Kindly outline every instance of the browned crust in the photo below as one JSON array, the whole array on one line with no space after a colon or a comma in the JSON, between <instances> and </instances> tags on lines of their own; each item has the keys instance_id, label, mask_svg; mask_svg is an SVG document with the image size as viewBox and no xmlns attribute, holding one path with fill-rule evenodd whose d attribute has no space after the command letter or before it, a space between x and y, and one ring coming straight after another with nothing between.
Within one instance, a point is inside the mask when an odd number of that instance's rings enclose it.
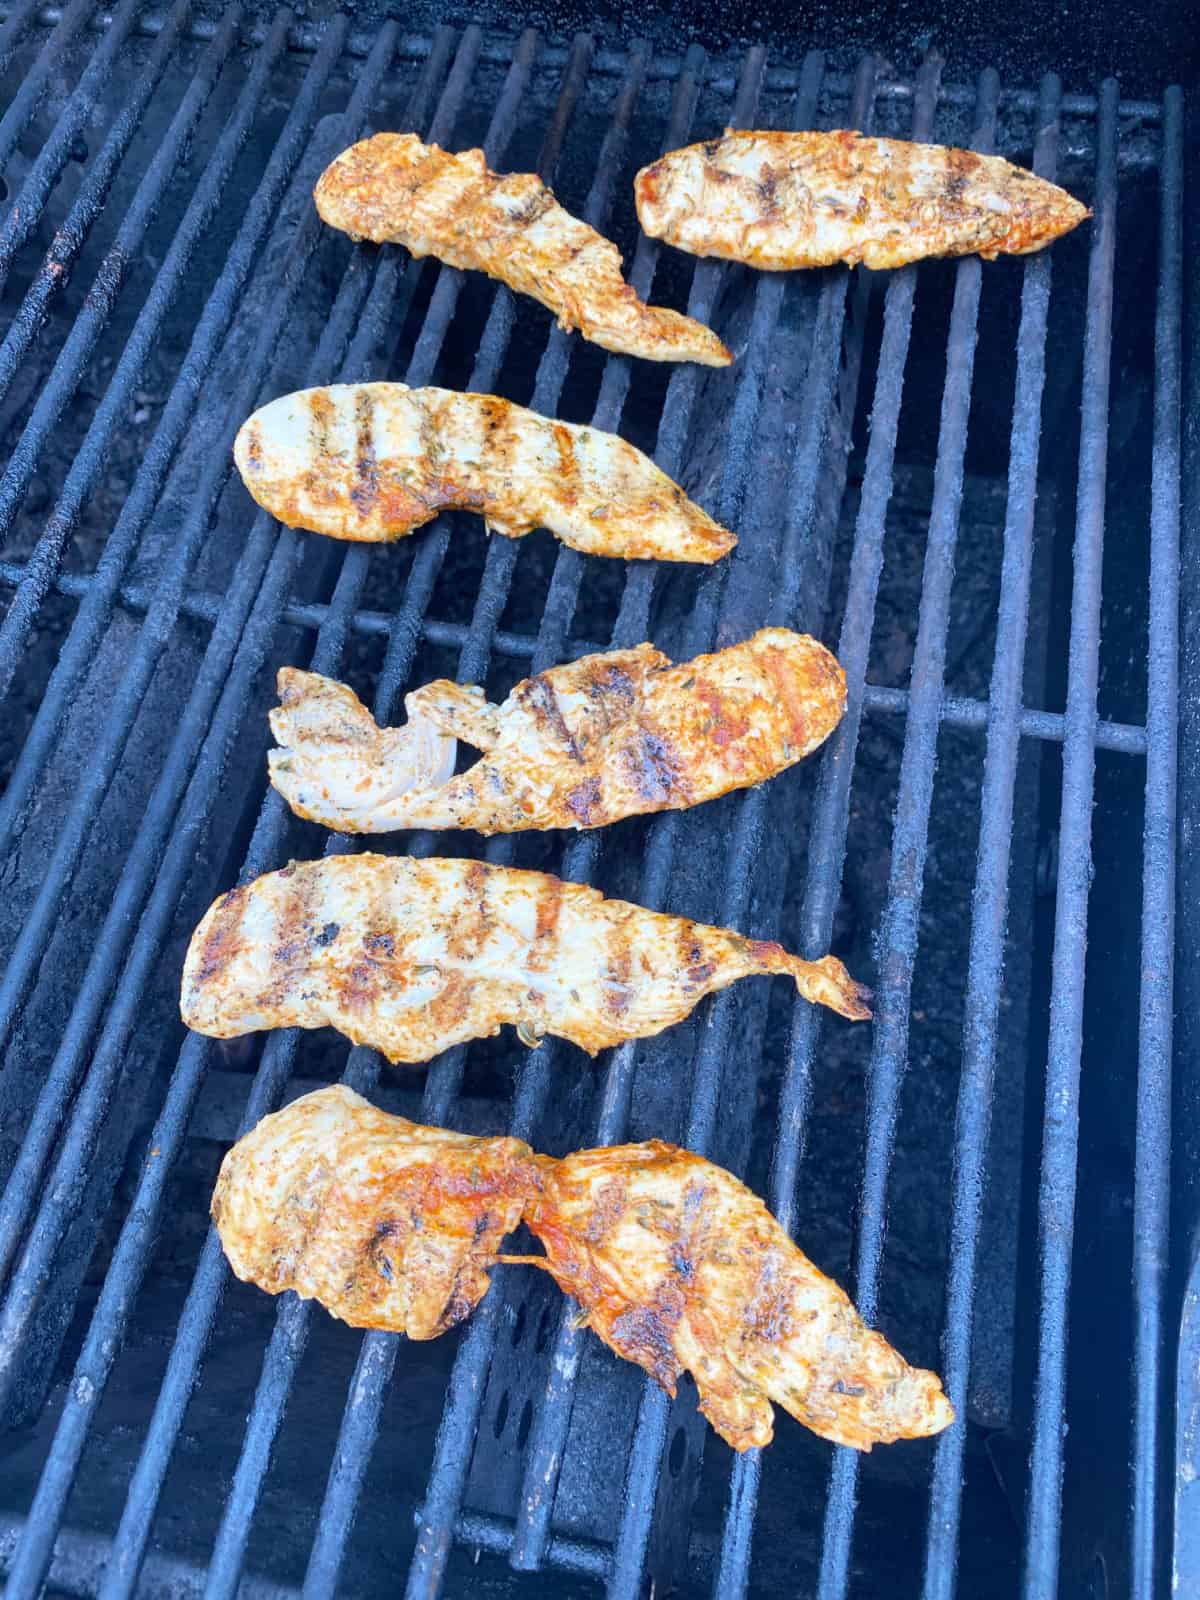
<instances>
[{"instance_id":1,"label":"browned crust","mask_svg":"<svg viewBox=\"0 0 1200 1600\"><path fill-rule=\"evenodd\" d=\"M635 181L636 205L644 231L694 253L739 260L768 271L824 266L841 262L885 269L928 257L978 253L986 259L1038 250L1077 226L1091 213L1064 190L1002 159L961 149L873 138L848 129L825 132L727 132L726 137L672 151L640 171Z\"/></svg>"}]
</instances>

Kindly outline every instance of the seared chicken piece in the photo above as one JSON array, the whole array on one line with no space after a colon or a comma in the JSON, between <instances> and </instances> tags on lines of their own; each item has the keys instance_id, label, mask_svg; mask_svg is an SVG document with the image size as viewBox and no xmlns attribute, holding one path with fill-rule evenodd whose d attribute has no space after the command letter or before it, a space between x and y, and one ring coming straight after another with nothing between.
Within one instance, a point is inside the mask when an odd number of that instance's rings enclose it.
<instances>
[{"instance_id":1,"label":"seared chicken piece","mask_svg":"<svg viewBox=\"0 0 1200 1600\"><path fill-rule=\"evenodd\" d=\"M618 436L591 427L557 422L497 397L389 383L307 389L275 399L249 417L235 439L235 460L248 491L261 506L285 524L352 541L383 542L403 537L449 508L482 514L490 531L517 539L540 525L580 552L617 557L713 563L737 542L646 456Z\"/></svg>"},{"instance_id":2,"label":"seared chicken piece","mask_svg":"<svg viewBox=\"0 0 1200 1600\"><path fill-rule=\"evenodd\" d=\"M619 1355L644 1367L673 1397L679 1373L690 1370L699 1390L701 1410L721 1436L737 1450L766 1445L773 1438L773 1401L825 1439L866 1451L876 1444L937 1433L955 1419L935 1373L910 1367L880 1334L867 1328L843 1290L810 1262L757 1197L726 1171L689 1152L657 1140L642 1144L583 1151L556 1162L538 1157L542 1192L525 1211L525 1221L546 1247L547 1266L561 1287L581 1304L588 1326Z\"/></svg>"},{"instance_id":3,"label":"seared chicken piece","mask_svg":"<svg viewBox=\"0 0 1200 1600\"><path fill-rule=\"evenodd\" d=\"M531 173L499 175L490 171L480 148L453 155L410 134L380 133L347 149L324 171L315 188L316 207L324 221L358 239L402 244L415 257L432 255L458 269L481 271L547 306L565 330L578 329L587 339L611 351L659 361L692 361L712 366L726 366L733 357L711 329L672 310L645 305L622 277L622 259L615 245L563 209L539 177Z\"/></svg>"},{"instance_id":4,"label":"seared chicken piece","mask_svg":"<svg viewBox=\"0 0 1200 1600\"><path fill-rule=\"evenodd\" d=\"M1091 213L1064 190L1001 158L958 149L863 136L855 132L726 132L724 137L671 152L640 171L635 181L637 212L644 232L696 255L722 257L769 270L861 263L870 268L892 268L927 257L978 253L985 258L1036 251L1076 226Z\"/></svg>"},{"instance_id":5,"label":"seared chicken piece","mask_svg":"<svg viewBox=\"0 0 1200 1600\"><path fill-rule=\"evenodd\" d=\"M582 658L519 683L501 706L488 704L478 688L437 680L407 695L405 727L381 729L349 688L318 675L283 667L277 676L281 703L269 719L279 747L268 756L271 780L297 814L343 832L374 833L409 827L474 829L485 834L535 828L594 828L631 815L688 807L763 781L803 758L826 739L845 711L845 677L837 661L816 639L772 628L725 650L677 665L650 645ZM487 752L470 770L452 778L458 738Z\"/></svg>"},{"instance_id":6,"label":"seared chicken piece","mask_svg":"<svg viewBox=\"0 0 1200 1600\"><path fill-rule=\"evenodd\" d=\"M355 1327L395 1330L413 1339L432 1339L465 1318L489 1288L489 1271L505 1234L515 1228L538 1181L529 1147L515 1137L474 1138L381 1113L347 1087L336 1085L312 1093L265 1119L231 1148L223 1162L212 1202L212 1214L233 1272L273 1294L289 1289L320 1301L333 1315Z\"/></svg>"},{"instance_id":7,"label":"seared chicken piece","mask_svg":"<svg viewBox=\"0 0 1200 1600\"><path fill-rule=\"evenodd\" d=\"M867 1017L866 994L832 955L810 964L772 944L603 897L597 890L542 874L463 860L395 858L363 854L293 864L219 897L194 933L184 965L181 1007L184 1023L201 1033L227 1038L266 1028L333 1026L353 1041L378 1049L392 1061L420 1062L459 1042L496 1034L504 1022L515 1024L525 1043L536 1044L547 1032L566 1038L592 1053L630 1038L654 1035L688 1015L702 997L752 973L787 973L804 996L855 1020Z\"/></svg>"}]
</instances>

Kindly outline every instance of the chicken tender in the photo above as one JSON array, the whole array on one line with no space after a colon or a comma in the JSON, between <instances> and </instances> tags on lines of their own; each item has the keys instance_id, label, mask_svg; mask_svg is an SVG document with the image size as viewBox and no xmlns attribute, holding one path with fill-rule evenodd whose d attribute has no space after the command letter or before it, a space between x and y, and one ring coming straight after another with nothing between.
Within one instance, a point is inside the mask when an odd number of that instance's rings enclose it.
<instances>
[{"instance_id":1,"label":"chicken tender","mask_svg":"<svg viewBox=\"0 0 1200 1600\"><path fill-rule=\"evenodd\" d=\"M594 828L633 815L689 807L765 780L807 756L827 738L845 711L845 676L835 658L814 638L769 628L738 645L676 665L649 644L583 658L522 681L501 706L487 703L480 689L437 680L407 695L405 727L380 729L350 688L318 675L283 667L277 676L281 703L269 719L279 746L268 757L271 781L298 815L342 832L377 833L403 828L470 828L485 834L540 828ZM458 738L486 752L479 761L457 777L453 775Z\"/></svg>"},{"instance_id":2,"label":"chicken tender","mask_svg":"<svg viewBox=\"0 0 1200 1600\"><path fill-rule=\"evenodd\" d=\"M515 1228L538 1182L530 1148L515 1137L475 1138L381 1113L350 1089L337 1084L308 1095L263 1120L231 1148L223 1161L210 1209L234 1274L272 1293L293 1290L354 1327L388 1329L422 1340L434 1338L466 1317L489 1288L489 1271L505 1234Z\"/></svg>"},{"instance_id":3,"label":"chicken tender","mask_svg":"<svg viewBox=\"0 0 1200 1600\"><path fill-rule=\"evenodd\" d=\"M767 271L862 263L869 268L893 268L928 257L979 254L985 258L1036 251L1078 226L1091 213L1066 191L1001 158L960 149L864 136L855 132L729 132L723 137L673 151L639 171L635 183L636 206L643 231L693 254L739 261Z\"/></svg>"},{"instance_id":4,"label":"chicken tender","mask_svg":"<svg viewBox=\"0 0 1200 1600\"><path fill-rule=\"evenodd\" d=\"M386 542L403 537L449 508L479 513L491 531L516 539L542 526L582 553L624 558L714 563L737 542L644 454L617 436L592 427L558 422L494 396L383 382L309 389L280 397L257 410L240 428L234 444L235 461L247 489L258 504L283 523L347 541Z\"/></svg>"},{"instance_id":5,"label":"chicken tender","mask_svg":"<svg viewBox=\"0 0 1200 1600\"><path fill-rule=\"evenodd\" d=\"M292 864L221 896L209 910L192 937L184 967L181 1007L184 1022L196 1031L225 1039L265 1028L333 1026L353 1041L379 1050L393 1062L421 1062L462 1041L496 1034L503 1023L514 1023L526 1044L553 1033L592 1053L627 1040L656 1034L685 1017L704 996L751 974L788 974L804 996L855 1020L868 1017L866 994L832 955L810 964L777 945L606 898L595 889L540 873L463 860L398 858L361 854Z\"/></svg>"},{"instance_id":6,"label":"chicken tender","mask_svg":"<svg viewBox=\"0 0 1200 1600\"><path fill-rule=\"evenodd\" d=\"M910 1367L879 1333L868 1329L843 1290L810 1262L758 1198L726 1171L687 1151L660 1141L640 1144L582 1151L558 1162L537 1157L542 1190L525 1211L525 1222L544 1244L548 1268L564 1291L577 1299L592 1330L617 1354L642 1366L672 1395L680 1372L691 1371L699 1390L700 1409L720 1435L738 1451L768 1444L773 1436L773 1401L823 1438L859 1449L939 1432L955 1419L935 1373Z\"/></svg>"},{"instance_id":7,"label":"chicken tender","mask_svg":"<svg viewBox=\"0 0 1200 1600\"><path fill-rule=\"evenodd\" d=\"M622 275L622 259L615 245L563 209L541 179L532 173L500 175L489 170L480 148L454 155L411 134L379 133L350 147L325 170L314 189L317 208L324 221L358 239L401 244L417 257L432 255L455 268L481 271L547 306L565 330L578 329L586 338L607 350L658 361L690 361L725 367L733 358L711 329L676 311L644 304Z\"/></svg>"}]
</instances>

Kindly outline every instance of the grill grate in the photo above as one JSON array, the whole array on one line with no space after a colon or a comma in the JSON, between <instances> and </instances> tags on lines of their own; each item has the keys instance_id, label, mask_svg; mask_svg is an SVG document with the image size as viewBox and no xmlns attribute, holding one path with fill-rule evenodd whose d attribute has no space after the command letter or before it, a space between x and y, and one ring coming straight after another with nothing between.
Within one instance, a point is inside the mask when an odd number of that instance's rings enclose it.
<instances>
[{"instance_id":1,"label":"grill grate","mask_svg":"<svg viewBox=\"0 0 1200 1600\"><path fill-rule=\"evenodd\" d=\"M0 287L21 287L0 346L0 407L35 363L45 367L0 482L0 538L21 528L22 507L56 433L76 430L83 388L106 350L112 365L33 548L1 562L0 689L25 673L49 605L71 608L70 625L0 800L0 844L17 862L77 725L74 709L118 623L129 643L41 864L0 981L0 1039L19 1051L47 984L59 998L52 1061L23 1120L0 1209L0 1410L17 1414L80 1301L82 1220L112 1207L135 1119L113 1131L158 977L237 846L241 881L282 864L298 829L277 795L261 795L263 669L283 656L339 676L360 643L376 650L374 710L386 722L430 649L453 652L463 682L514 661L535 671L587 650L627 647L682 619L677 656L712 648L768 622L824 631L835 542L824 495L841 503L872 286L843 273L759 277L748 295L745 346L719 394L722 447L704 498L718 519L740 530L737 558L667 591L649 565L629 567L603 644L574 636L585 561L490 539L467 619L437 616L450 567L454 519L442 518L405 551L393 606L365 609L368 578L383 581L367 547L317 547L229 494L233 432L259 399L288 385L290 320L323 278L334 248L306 199L324 162L369 126L385 93L397 101L389 125L464 144L476 122L491 165L534 164L548 182L566 170L577 122L601 100L605 120L579 210L601 230L619 228L631 166L719 125L855 125L925 139L941 115L979 150L996 144L1007 117L1035 130L1034 167L1052 178L1069 148L1093 164L1066 709L1024 705L1054 252L1029 258L1022 274L992 686L987 701L947 692L947 638L988 269L966 258L955 267L915 648L906 688L869 681L919 282L918 268L890 275L837 654L848 672L848 715L815 764L798 947L818 956L835 940L864 713L901 730L891 870L877 940L878 1012L866 1074L865 1151L852 1287L867 1319L877 1317L940 741L947 729L985 734L978 856L969 929L942 1370L966 1417L1022 740L1063 747L1046 1078L1024 1593L1058 1590L1093 808L1098 750L1146 760L1133 1304L1137 1307L1132 1432L1132 1592L1149 1598L1161 1570L1159 1477L1169 1167L1179 507L1183 101L1006 89L986 70L974 90L947 82L931 54L910 84L865 59L852 74L812 51L798 64L300 20L287 7L261 22L235 0L214 21L125 1L99 25L87 1L11 8L0 28L0 71L25 65L0 122L0 166L26 137L50 84L72 79L0 230ZM274 1449L306 1353L312 1310L286 1296L273 1324L205 1570L150 1548L228 1273L210 1230L179 1316L115 1530L101 1539L64 1527L217 1046L187 1035L148 1098L144 1154L23 1516L0 1529L12 1596L55 1587L118 1596L142 1584L228 1595L286 1591L242 1573ZM421 1503L408 1594L438 1591L457 1542L505 1556L516 1570L550 1566L640 1594L657 1567L656 1534L678 1505L685 1524L704 1446L684 1406L647 1381L637 1394L619 1513L604 1542L562 1523L556 1493L588 1379L587 1336L563 1306L550 1324L538 1402L526 1424L515 1516L471 1505L472 1456L508 1326L514 1271L502 1267L458 1345ZM303 376L306 383L402 375L411 385L447 370L457 341L476 351L464 388L501 389L534 338L533 408L555 415L594 390L594 425L656 429L655 459L683 477L712 392L695 366L660 381L621 357L594 357L503 289L369 247L340 256L343 269ZM1156 167L1158 237L1146 721L1099 718L1102 589L1119 172ZM585 1102L581 1143L618 1143L638 1127L636 1085L668 1070L685 1144L714 1152L740 1047L748 1093L765 1048L734 991L716 997L665 1052L654 1042L613 1051L594 1086L554 1040L522 1059L506 1115L510 1132L536 1141L572 1075ZM748 927L768 901L772 833L795 824L798 791L781 783L731 798L719 822L667 812L618 846L597 833L572 840L548 864L569 880L617 872L644 835L631 893L665 909L703 852L715 921ZM363 1336L317 1514L305 1595L330 1594L342 1574L397 1360L397 1339ZM147 366L174 324L191 339L92 571L73 549ZM822 1019L797 1000L786 1028L768 1202L794 1228ZM922 1592L953 1594L963 1517L966 1427L944 1433L933 1452ZM52 972L78 916L75 884L132 763L148 773L137 819L87 931L84 960ZM754 1582L753 1539L765 1463L757 1451L734 1458L710 1582L736 1596ZM821 1600L845 1596L859 1530L860 1457L836 1451L815 1565ZM785 376L793 406L785 496L762 459L783 337L804 330L803 360ZM298 1033L262 1043L241 1128L277 1106L297 1072ZM110 118L40 266L30 252L82 129ZM453 1125L471 1062L464 1048L430 1065L419 1116ZM143 727L187 630L202 638L172 721L149 757ZM282 263L232 383L213 395L265 259ZM735 268L699 261L690 271L688 313L705 322L739 284ZM250 196L207 284L206 238L241 185ZM630 281L644 298L657 275L681 270L640 237ZM341 1063L342 1081L367 1094L383 1083L379 1058L361 1048ZM153 544L183 461L196 462L170 540ZM535 629L501 626L525 589L543 596ZM145 123L169 82L179 101L150 148ZM684 1437L692 1489L671 1487L675 1437ZM141 262L161 251L137 313L127 312ZM263 104L285 77L286 107L272 121ZM490 841L493 863L517 859L513 838ZM179 185L192 149L203 158L185 199ZM48 316L70 317L58 341L44 335Z\"/></svg>"}]
</instances>

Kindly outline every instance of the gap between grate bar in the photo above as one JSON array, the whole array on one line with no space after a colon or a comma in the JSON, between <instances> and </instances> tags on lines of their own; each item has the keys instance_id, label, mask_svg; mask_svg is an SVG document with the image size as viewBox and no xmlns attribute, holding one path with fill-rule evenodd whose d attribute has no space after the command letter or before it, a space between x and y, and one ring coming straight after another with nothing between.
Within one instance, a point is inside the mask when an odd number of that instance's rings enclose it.
<instances>
[{"instance_id":1,"label":"gap between grate bar","mask_svg":"<svg viewBox=\"0 0 1200 1600\"><path fill-rule=\"evenodd\" d=\"M332 1593L366 1465L377 1434L383 1397L395 1354L396 1337L378 1332L364 1337L352 1398L345 1408L337 1453L331 1471L305 1585L307 1596ZM401 616L391 639L380 682L376 715L387 714L408 672L415 641L415 619ZM674 95L665 147L682 142L689 127L704 57L698 48L690 52ZM625 358L608 357L592 422L599 427L616 428L632 364ZM658 246L643 235L629 277L640 297L648 298ZM445 1101L445 1116L453 1087L444 1077L427 1080L421 1116L429 1120L438 1120L438 1102ZM567 605L560 606L557 618L548 600L535 648L539 656L546 652L546 633L565 629L570 620ZM631 587L648 593L654 569L630 568L627 573L627 599ZM464 1368L481 1372L489 1356L478 1352L464 1367L463 1378L471 1384ZM553 596L563 569L565 550L559 552L551 587ZM355 1056L370 1054L355 1051L347 1077L356 1070Z\"/></svg>"},{"instance_id":2,"label":"gap between grate bar","mask_svg":"<svg viewBox=\"0 0 1200 1600\"><path fill-rule=\"evenodd\" d=\"M498 1298L470 1330L453 1373L423 1512L419 1514L418 1546L407 1584L410 1596L434 1593L440 1583L464 1483L482 1395L482 1383L498 1331L501 1303ZM697 369L684 366L673 372L663 409L656 460L669 473L677 476L698 386ZM516 1136L531 1137L551 1082L556 1049L549 1040L522 1067L509 1127ZM641 640L647 627L654 568L630 570L612 641L618 647ZM725 274L719 264L702 262L696 268L688 311L708 322ZM744 126L753 114L762 81L763 52L751 50L743 69L732 121ZM743 451L727 459L716 513L728 522L744 488L747 463ZM593 834L569 847L562 870L567 879L589 879L594 873L601 841ZM739 386L739 398L750 393L758 354L765 340L764 319L757 317ZM695 614L709 616L724 575L718 571L700 579ZM427 1103L440 1121L450 1106L445 1092L434 1082ZM543 619L542 642L551 618L549 607ZM514 1543L514 1561L524 1560L520 1546ZM534 659L535 668L544 665L539 650Z\"/></svg>"},{"instance_id":3,"label":"gap between grate bar","mask_svg":"<svg viewBox=\"0 0 1200 1600\"><path fill-rule=\"evenodd\" d=\"M183 1134L206 1055L194 1037L185 1045L149 1146L160 1155L147 1163L135 1202L128 1216L77 1367L77 1379L65 1408L40 1490L65 1495L144 1268L164 1181ZM235 729L244 717L248 689L274 636L279 607L290 583L299 541L295 534L282 533L219 706L177 828L161 866L155 892L138 931L127 974L136 967L129 1003L135 1004L194 853L196 834L203 831ZM361 350L380 337L388 319L396 270L394 253L385 256L364 314L360 307L367 252L355 252L344 293L339 295L317 358L324 365L358 325L356 360L362 360ZM445 137L478 55L479 31L471 28L466 34L431 132ZM123 1581L134 1582L141 1551L131 1556L119 1535L113 1574L124 1567ZM451 37L444 31L413 106L423 102ZM359 77L362 114L375 82L370 68ZM380 71L386 62L386 48L394 28L382 33ZM77 1142L78 1107L67 1140ZM104 1114L103 1104L90 1113L96 1120ZM86 1165L86 1153L76 1159Z\"/></svg>"},{"instance_id":4,"label":"gap between grate bar","mask_svg":"<svg viewBox=\"0 0 1200 1600\"><path fill-rule=\"evenodd\" d=\"M1025 262L1009 460L1006 515L997 632L990 692L991 711L980 803L980 826L964 1013L962 1059L955 1130L951 1233L943 1347L943 1382L959 1420L938 1438L931 1486L923 1593L926 1600L951 1600L954 1594L967 1426L967 1397L978 1241L984 1188L1009 900L1009 870L1021 724L1021 699L1030 597L1052 255L1046 250ZM1043 81L1033 170L1050 181L1056 177L1061 89L1056 76Z\"/></svg>"},{"instance_id":5,"label":"gap between grate bar","mask_svg":"<svg viewBox=\"0 0 1200 1600\"><path fill-rule=\"evenodd\" d=\"M1096 748L1127 755L1143 756L1147 747L1146 729L1140 725L1103 719L1097 722ZM946 726L985 732L989 724L989 701L948 694L943 700L939 720ZM1024 707L1019 711L1018 728L1022 737L1061 743L1066 722L1063 714ZM863 688L863 709L869 713L907 716L909 701L908 689L867 683ZM225 597L213 591L186 592L179 606L180 614L209 626L222 615ZM469 625L425 617L415 622L419 637L434 644L461 648L468 635ZM532 657L539 646L536 636L498 629L493 633L492 648L495 654L518 659ZM280 621L318 631L329 607L323 602L303 602L293 598L283 608ZM385 612L357 609L347 623L351 631L370 636L391 636L398 619ZM144 615L153 600L143 585L126 585L117 592L116 601L130 613ZM565 640L558 659L569 660L613 648L598 641L573 638ZM87 596L92 580L88 575L60 574L53 585L58 592L74 598ZM16 585L24 570L20 563L0 561L0 583Z\"/></svg>"},{"instance_id":6,"label":"gap between grate bar","mask_svg":"<svg viewBox=\"0 0 1200 1600\"><path fill-rule=\"evenodd\" d=\"M46 1154L64 1116L75 1079L152 877L162 872L159 854L166 842L190 763L207 727L209 709L226 680L226 667L270 552L269 526L265 523L257 539L252 536L238 565L225 612L211 637L196 685L147 808L136 850L131 851L54 1060L8 1184L0 1233L0 1270L6 1270L19 1243ZM121 755L157 661L171 634L173 602L204 538L210 513L227 471L228 442L236 422L236 397L221 436L219 412L205 472L194 493L194 507L160 581L158 597L150 610L83 781L77 786L43 882L16 944L0 989L0 1037L7 1036L42 956L69 879ZM234 294L273 212L286 173L301 152L326 76L337 56L335 51L316 57L245 221L246 232L228 258L229 292ZM299 283L314 239L310 237L289 261L274 310L280 325ZM272 353L275 318L266 318L249 361L249 377L263 376ZM0 1320L0 1389L9 1381L8 1367L14 1355L9 1306ZM97 1058L88 1086L89 1093L101 1092ZM113 1051L110 1072L119 1071L120 1051ZM63 657L79 642L73 629Z\"/></svg>"},{"instance_id":7,"label":"gap between grate bar","mask_svg":"<svg viewBox=\"0 0 1200 1600\"><path fill-rule=\"evenodd\" d=\"M304 1349L313 1307L289 1294L281 1302L266 1353L237 1468L220 1527L210 1569L210 1590L214 1596L234 1594L239 1576L247 1538L273 1444ZM588 35L578 36L538 165L550 179L572 114L585 83L592 42ZM370 1090L379 1075L380 1060L367 1050L352 1052L343 1080L358 1090ZM493 323L502 337L482 342L498 370L512 330L511 298L504 290L496 296L502 313ZM271 1065L283 1081L290 1074L299 1040L298 1029L275 1037L266 1048L277 1058ZM641 78L639 55L626 92L618 102L618 114L627 119ZM605 196L612 191L608 176L616 153L606 144L607 159L602 159L593 195ZM490 388L497 373L477 368L468 387ZM557 329L551 335L543 362L569 344ZM326 845L326 855L344 853L350 846L349 840L333 836ZM565 352L560 363L565 372Z\"/></svg>"},{"instance_id":8,"label":"gap between grate bar","mask_svg":"<svg viewBox=\"0 0 1200 1600\"><path fill-rule=\"evenodd\" d=\"M1116 132L1118 85L1110 78L1100 91L1093 235L1088 284L1062 792L1059 869L1055 913L1043 1142L1039 1194L1040 1306L1023 1591L1028 1600L1052 1600L1058 1592L1069 1282L1074 1225L1087 912L1091 873L1091 843L1103 545L1117 197Z\"/></svg>"},{"instance_id":9,"label":"gap between grate bar","mask_svg":"<svg viewBox=\"0 0 1200 1600\"><path fill-rule=\"evenodd\" d=\"M1174 86L1164 96L1158 293L1155 342L1155 397L1150 539L1149 661L1143 867L1142 950L1133 1233L1135 1332L1131 1597L1150 1600L1161 1590L1164 1561L1158 1550L1160 1434L1163 1386L1162 1347L1163 1297L1168 1261L1171 1147L1171 1099L1178 725L1181 480L1183 92Z\"/></svg>"}]
</instances>

